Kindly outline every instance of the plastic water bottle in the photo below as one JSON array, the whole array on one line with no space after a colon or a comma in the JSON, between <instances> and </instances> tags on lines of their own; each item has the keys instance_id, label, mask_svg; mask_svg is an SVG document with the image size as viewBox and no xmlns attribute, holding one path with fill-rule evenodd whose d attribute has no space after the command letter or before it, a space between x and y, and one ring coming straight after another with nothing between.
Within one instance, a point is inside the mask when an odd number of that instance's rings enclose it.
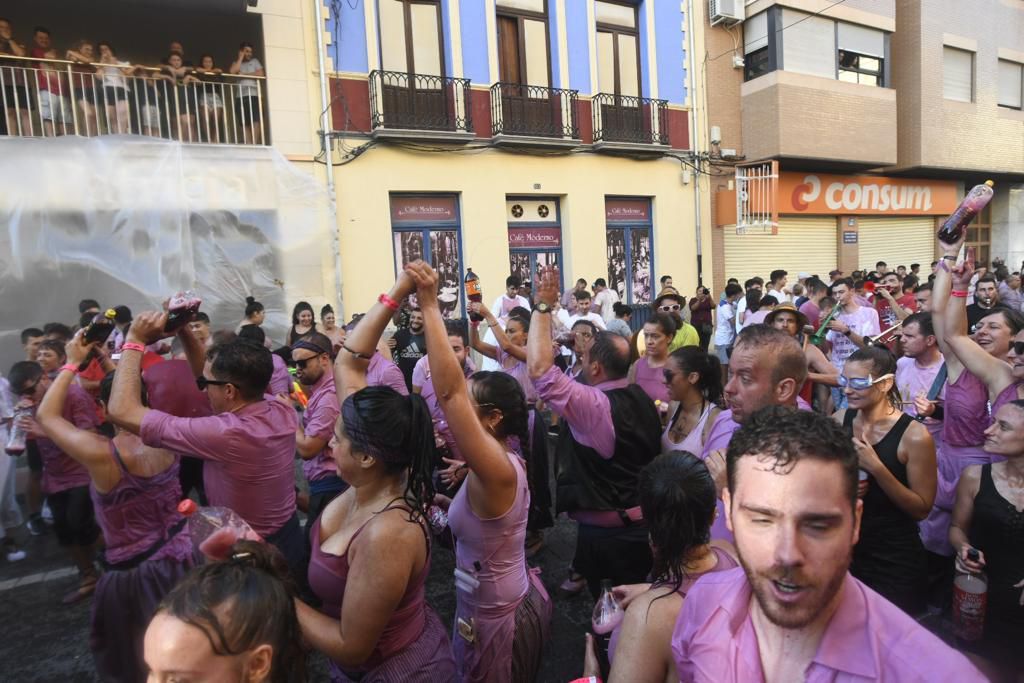
<instances>
[{"instance_id":1,"label":"plastic water bottle","mask_svg":"<svg viewBox=\"0 0 1024 683\"><path fill-rule=\"evenodd\" d=\"M26 446L27 432L18 424L20 417L27 417L32 415L32 409L28 407L19 407L14 410L12 423L5 446L5 452L11 456L20 456L25 452Z\"/></svg>"},{"instance_id":2,"label":"plastic water bottle","mask_svg":"<svg viewBox=\"0 0 1024 683\"><path fill-rule=\"evenodd\" d=\"M259 541L264 540L236 513L230 509L222 507L200 507L189 498L179 502L178 511L187 517L190 534L195 548L209 559L218 560L226 559L236 541L244 539Z\"/></svg>"},{"instance_id":3,"label":"plastic water bottle","mask_svg":"<svg viewBox=\"0 0 1024 683\"><path fill-rule=\"evenodd\" d=\"M482 291L479 278L469 267L465 277L465 290L468 301L478 303L482 303ZM483 316L470 310L469 316L471 320L478 322L484 320Z\"/></svg>"},{"instance_id":4,"label":"plastic water bottle","mask_svg":"<svg viewBox=\"0 0 1024 683\"><path fill-rule=\"evenodd\" d=\"M175 332L185 325L193 320L200 307L202 300L193 290L187 290L178 293L171 297L168 306L167 320L164 329L166 333L170 334Z\"/></svg>"},{"instance_id":5,"label":"plastic water bottle","mask_svg":"<svg viewBox=\"0 0 1024 683\"><path fill-rule=\"evenodd\" d=\"M992 199L994 182L988 179L984 184L976 185L967 195L955 211L944 222L938 232L938 239L948 244L955 244L963 234L967 226Z\"/></svg>"},{"instance_id":6,"label":"plastic water bottle","mask_svg":"<svg viewBox=\"0 0 1024 683\"><path fill-rule=\"evenodd\" d=\"M594 633L600 635L610 634L623 620L625 611L619 602L614 596L610 580L601 580L602 591L595 605L592 617L592 628Z\"/></svg>"},{"instance_id":7,"label":"plastic water bottle","mask_svg":"<svg viewBox=\"0 0 1024 683\"><path fill-rule=\"evenodd\" d=\"M957 562L957 571L954 579L952 612L953 620L953 631L956 638L968 642L976 642L982 638L987 604L987 595L988 581L984 572L969 572ZM968 552L968 560L977 561L980 556L976 549L970 548Z\"/></svg>"}]
</instances>

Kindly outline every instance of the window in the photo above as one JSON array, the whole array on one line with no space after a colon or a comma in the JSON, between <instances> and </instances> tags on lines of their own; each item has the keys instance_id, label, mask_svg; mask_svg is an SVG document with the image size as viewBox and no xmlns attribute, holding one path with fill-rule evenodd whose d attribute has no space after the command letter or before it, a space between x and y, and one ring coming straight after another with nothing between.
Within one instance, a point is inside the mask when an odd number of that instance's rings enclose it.
<instances>
[{"instance_id":1,"label":"window","mask_svg":"<svg viewBox=\"0 0 1024 683\"><path fill-rule=\"evenodd\" d=\"M550 87L550 66L548 32L545 0L498 0L497 12L498 43L500 81L504 83Z\"/></svg>"},{"instance_id":2,"label":"window","mask_svg":"<svg viewBox=\"0 0 1024 683\"><path fill-rule=\"evenodd\" d=\"M438 0L379 0L379 19L381 59L382 68L387 71L440 76L444 76L444 67L441 10Z\"/></svg>"},{"instance_id":3,"label":"window","mask_svg":"<svg viewBox=\"0 0 1024 683\"><path fill-rule=\"evenodd\" d=\"M769 50L768 25L769 12L765 11L753 16L744 23L744 80L751 80L774 70L771 62Z\"/></svg>"},{"instance_id":4,"label":"window","mask_svg":"<svg viewBox=\"0 0 1024 683\"><path fill-rule=\"evenodd\" d=\"M614 290L622 301L631 304L649 303L652 299L653 266L651 208L650 200L642 198L610 198L606 199L606 241L608 261L608 286Z\"/></svg>"},{"instance_id":5,"label":"window","mask_svg":"<svg viewBox=\"0 0 1024 683\"><path fill-rule=\"evenodd\" d=\"M423 259L437 271L439 278L438 300L444 319L461 318L461 298L460 221L457 195L417 195L391 194L390 200L396 275L404 265L417 259Z\"/></svg>"},{"instance_id":6,"label":"window","mask_svg":"<svg viewBox=\"0 0 1024 683\"><path fill-rule=\"evenodd\" d=\"M947 46L943 47L943 91L945 99L967 102L973 102L973 67L974 53Z\"/></svg>"},{"instance_id":7,"label":"window","mask_svg":"<svg viewBox=\"0 0 1024 683\"><path fill-rule=\"evenodd\" d=\"M599 0L595 4L597 27L598 87L599 92L631 97L640 97L640 61L637 10L635 6L618 4Z\"/></svg>"},{"instance_id":8,"label":"window","mask_svg":"<svg viewBox=\"0 0 1024 683\"><path fill-rule=\"evenodd\" d=\"M998 60L998 81L999 85L998 102L999 106L1017 109L1021 109L1024 104L1024 64L1017 63L1006 60Z\"/></svg>"},{"instance_id":9,"label":"window","mask_svg":"<svg viewBox=\"0 0 1024 683\"><path fill-rule=\"evenodd\" d=\"M884 60L885 40L884 33L879 30L843 22L838 22L838 79L847 82L876 86L884 86Z\"/></svg>"}]
</instances>

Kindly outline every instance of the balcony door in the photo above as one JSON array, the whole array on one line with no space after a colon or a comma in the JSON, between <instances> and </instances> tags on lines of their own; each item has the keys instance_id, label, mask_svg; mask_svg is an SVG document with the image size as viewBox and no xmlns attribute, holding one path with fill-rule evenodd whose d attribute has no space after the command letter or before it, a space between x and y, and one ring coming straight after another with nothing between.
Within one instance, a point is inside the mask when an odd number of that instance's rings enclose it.
<instances>
[{"instance_id":1,"label":"balcony door","mask_svg":"<svg viewBox=\"0 0 1024 683\"><path fill-rule=\"evenodd\" d=\"M450 113L454 105L445 77L441 9L439 0L379 0L379 25L381 56L384 126L391 128L444 129L453 127L454 118Z\"/></svg>"},{"instance_id":2,"label":"balcony door","mask_svg":"<svg viewBox=\"0 0 1024 683\"><path fill-rule=\"evenodd\" d=\"M503 133L537 135L560 135L562 127L561 100L550 92L550 63L546 0L499 0L497 20L501 109L502 119L500 129Z\"/></svg>"},{"instance_id":3,"label":"balcony door","mask_svg":"<svg viewBox=\"0 0 1024 683\"><path fill-rule=\"evenodd\" d=\"M643 139L642 130L650 117L644 116L641 99L640 45L638 27L638 9L635 5L599 0L595 4L597 27L598 91L608 96L600 99L599 112L603 139L610 141L630 141Z\"/></svg>"}]
</instances>

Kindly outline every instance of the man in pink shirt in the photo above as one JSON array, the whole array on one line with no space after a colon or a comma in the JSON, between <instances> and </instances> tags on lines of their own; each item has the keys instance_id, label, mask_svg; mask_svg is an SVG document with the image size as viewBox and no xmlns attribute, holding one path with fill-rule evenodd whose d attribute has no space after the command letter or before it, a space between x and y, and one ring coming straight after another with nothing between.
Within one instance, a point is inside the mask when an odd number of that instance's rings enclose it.
<instances>
[{"instance_id":1,"label":"man in pink shirt","mask_svg":"<svg viewBox=\"0 0 1024 683\"><path fill-rule=\"evenodd\" d=\"M858 457L851 441L838 424L823 415L781 407L769 407L753 415L734 436L728 451L728 489L725 496L729 527L734 531L741 568L705 574L688 593L675 625L671 646L680 681L725 683L780 682L885 681L889 683L952 681L967 683L986 680L968 660L847 572L853 548L857 542L863 505L858 496Z\"/></svg>"},{"instance_id":2,"label":"man in pink shirt","mask_svg":"<svg viewBox=\"0 0 1024 683\"><path fill-rule=\"evenodd\" d=\"M307 538L314 523L328 503L349 487L339 476L330 445L340 411L336 394L331 355L332 345L331 339L320 333L312 332L297 340L292 346L292 357L296 366L296 378L310 395L303 411L301 423L296 427L295 449L303 460L302 468L309 486L309 500L306 525ZM291 399L280 397L281 402L291 407Z\"/></svg>"},{"instance_id":3,"label":"man in pink shirt","mask_svg":"<svg viewBox=\"0 0 1024 683\"><path fill-rule=\"evenodd\" d=\"M206 391L214 414L207 417L180 418L141 405L139 377L140 348L165 338L166 313L149 312L135 318L128 331L116 374L108 414L112 422L140 436L147 445L194 454L204 460L204 483L210 504L234 509L262 538L281 549L297 582L302 586L305 580L306 546L296 512L294 481L294 457L297 420L294 408L278 400L266 400L264 392L274 371L269 349L243 339L210 347L203 360L202 351L185 326L179 332L194 372L202 359L203 373L196 378L200 389Z\"/></svg>"},{"instance_id":4,"label":"man in pink shirt","mask_svg":"<svg viewBox=\"0 0 1024 683\"><path fill-rule=\"evenodd\" d=\"M375 351L369 363L366 376L367 386L388 386L400 394L406 396L410 394L401 370L396 364L383 356L379 351Z\"/></svg>"}]
</instances>

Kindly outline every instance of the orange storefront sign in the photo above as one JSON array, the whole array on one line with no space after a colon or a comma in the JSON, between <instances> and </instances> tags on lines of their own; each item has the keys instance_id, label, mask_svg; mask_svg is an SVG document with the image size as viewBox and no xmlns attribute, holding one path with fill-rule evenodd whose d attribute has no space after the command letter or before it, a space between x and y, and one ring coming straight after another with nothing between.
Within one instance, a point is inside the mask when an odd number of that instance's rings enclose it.
<instances>
[{"instance_id":1,"label":"orange storefront sign","mask_svg":"<svg viewBox=\"0 0 1024 683\"><path fill-rule=\"evenodd\" d=\"M906 216L948 215L955 210L959 202L957 183L950 181L914 179L859 175L849 176L796 172L784 172L780 175L775 203L778 215L845 215ZM735 191L723 191L718 193L716 217L718 225L730 225L736 222Z\"/></svg>"}]
</instances>

